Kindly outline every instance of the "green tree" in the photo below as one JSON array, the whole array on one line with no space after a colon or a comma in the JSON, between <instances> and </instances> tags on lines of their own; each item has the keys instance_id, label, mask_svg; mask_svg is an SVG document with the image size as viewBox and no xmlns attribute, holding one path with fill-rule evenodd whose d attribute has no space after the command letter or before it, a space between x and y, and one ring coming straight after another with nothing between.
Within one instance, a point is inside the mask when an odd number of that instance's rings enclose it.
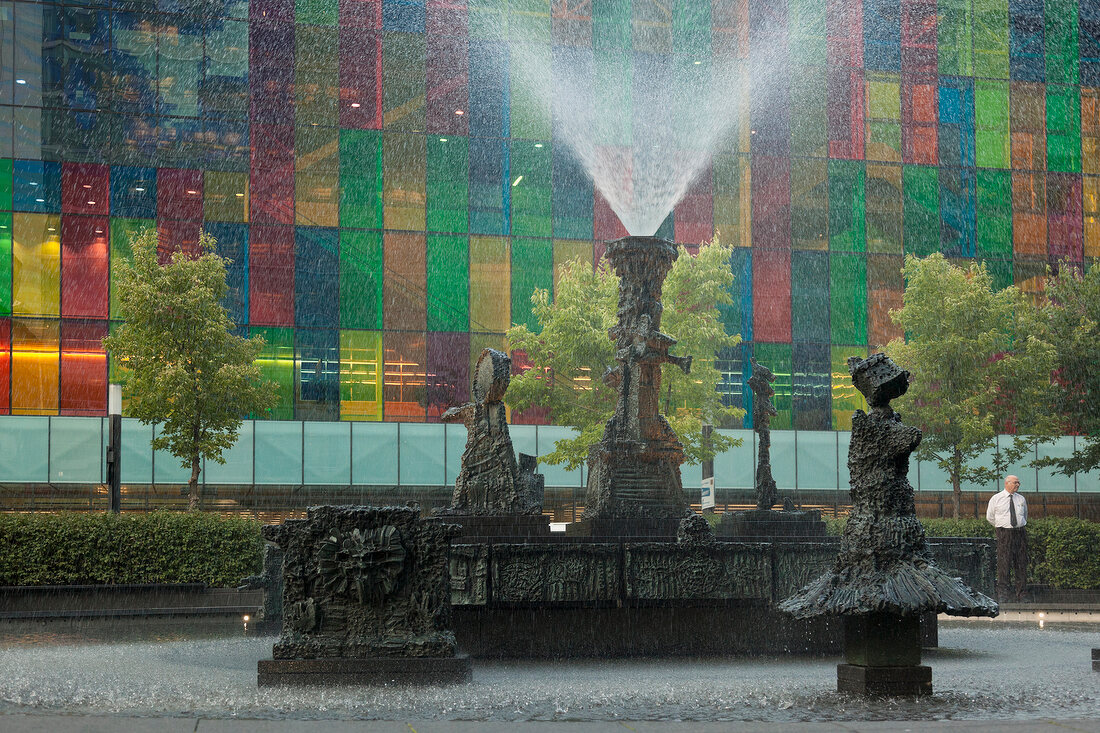
<instances>
[{"instance_id":1,"label":"green tree","mask_svg":"<svg viewBox=\"0 0 1100 733\"><path fill-rule=\"evenodd\" d=\"M200 236L201 253L195 256L177 249L163 265L158 259L157 233L147 228L134 238L132 263L124 260L115 265L122 327L104 340L105 349L121 364L130 399L128 414L148 424L161 423L159 434L152 442L154 449L171 451L191 473L189 483L189 509L198 509L198 481L203 457L224 464L223 451L235 444L243 416L267 411L275 402L274 384L264 380L255 361L264 343L261 338L246 339L233 334L234 325L222 303L227 292L225 259L216 254L216 241L204 232Z\"/></svg>"},{"instance_id":2,"label":"green tree","mask_svg":"<svg viewBox=\"0 0 1100 733\"><path fill-rule=\"evenodd\" d=\"M1044 458L1035 463L1041 466L1050 466L1067 475L1077 472L1088 472L1100 467L1100 371L1096 365L1100 347L1100 268L1094 267L1083 275L1074 268L1065 267L1047 280L1045 290L1046 297L1041 312L1045 330L1044 337L1056 350L1054 412L1061 421L1064 432L1086 436L1083 443L1069 458Z\"/></svg>"},{"instance_id":3,"label":"green tree","mask_svg":"<svg viewBox=\"0 0 1100 733\"><path fill-rule=\"evenodd\" d=\"M548 407L556 424L570 426L579 431L577 437L556 441L555 450L541 459L575 469L585 462L589 447L601 439L605 424L614 411L618 393L601 379L606 368L615 364L615 346L607 333L616 322L619 279L604 262L595 268L580 260L565 265L557 282L553 300L547 289L536 289L531 298L533 312L541 328L536 334L523 325L512 326L507 335L512 349L523 351L534 367L513 379L506 399L513 408ZM689 462L699 462L741 442L714 432L708 446L702 439L702 424L727 425L745 415L742 409L723 406L715 387L721 375L714 362L719 350L740 344L740 337L726 334L716 306L731 303L732 273L728 264L733 247L714 240L692 257L683 247L665 281L662 296L662 330L680 341L672 353L694 356L690 376L671 364L662 365L663 412L684 446Z\"/></svg>"},{"instance_id":4,"label":"green tree","mask_svg":"<svg viewBox=\"0 0 1100 733\"><path fill-rule=\"evenodd\" d=\"M958 518L962 482L991 482L1035 445L1036 436L1047 436L1055 429L1049 410L1054 349L1039 337L1038 308L1014 286L995 292L984 264L972 263L966 268L954 266L938 253L923 259L907 255L903 271L906 281L903 308L892 312L893 321L905 330L905 339L895 339L885 348L892 358L911 373L909 391L893 405L907 422L920 428L925 433L916 457L936 464L951 477L953 517ZM1011 446L998 446L998 433L1015 433Z\"/></svg>"}]
</instances>

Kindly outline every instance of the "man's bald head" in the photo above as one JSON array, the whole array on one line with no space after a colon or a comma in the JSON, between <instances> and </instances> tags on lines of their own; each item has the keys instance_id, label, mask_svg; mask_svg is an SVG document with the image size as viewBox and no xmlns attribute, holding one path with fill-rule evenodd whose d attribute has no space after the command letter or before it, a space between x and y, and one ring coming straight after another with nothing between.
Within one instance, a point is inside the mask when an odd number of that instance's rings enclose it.
<instances>
[{"instance_id":1,"label":"man's bald head","mask_svg":"<svg viewBox=\"0 0 1100 733\"><path fill-rule=\"evenodd\" d=\"M1005 484L1005 490L1011 493L1015 493L1018 489L1021 483L1019 478L1014 475L1010 475L1005 478L1004 486Z\"/></svg>"}]
</instances>

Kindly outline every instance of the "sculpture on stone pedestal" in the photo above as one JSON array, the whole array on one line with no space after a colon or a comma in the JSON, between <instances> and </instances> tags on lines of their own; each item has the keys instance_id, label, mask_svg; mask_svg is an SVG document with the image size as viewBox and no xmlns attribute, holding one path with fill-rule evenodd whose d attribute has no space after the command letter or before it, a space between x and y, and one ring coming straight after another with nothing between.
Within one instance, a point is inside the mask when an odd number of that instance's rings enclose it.
<instances>
[{"instance_id":1,"label":"sculpture on stone pedestal","mask_svg":"<svg viewBox=\"0 0 1100 733\"><path fill-rule=\"evenodd\" d=\"M663 282L678 254L675 244L655 237L625 237L607 244L606 255L620 280L617 325L609 330L609 337L616 342L616 365L605 372L604 381L619 391L614 416L607 422L602 440L590 449L588 460L589 474L584 520L588 522L612 520L670 520L669 534L675 535L675 523L689 511L683 493L679 467L684 459L683 447L667 421L658 412L662 363L672 363L688 374L692 357L676 357L668 353L677 340L659 331L663 307L660 300Z\"/></svg>"},{"instance_id":2,"label":"sculpture on stone pedestal","mask_svg":"<svg viewBox=\"0 0 1100 733\"><path fill-rule=\"evenodd\" d=\"M854 357L847 363L856 388L866 397L871 412L854 412L848 461L852 507L841 543L841 550L832 568L780 605L780 609L801 618L833 614L846 617L846 664L838 666L838 685L841 690L868 693L931 694L931 669L920 666L919 615L928 612L965 616L996 616L999 608L994 601L945 573L931 559L922 527L915 514L913 490L907 479L910 455L921 442L921 430L904 424L888 403L908 390L908 373L880 352L865 359Z\"/></svg>"},{"instance_id":3,"label":"sculpture on stone pedestal","mask_svg":"<svg viewBox=\"0 0 1100 733\"><path fill-rule=\"evenodd\" d=\"M770 459L770 419L779 413L771 401L776 392L770 385L776 378L770 370L751 358L752 375L747 382L753 393L753 428L758 436L758 455L755 479L755 486L757 509L768 510L779 500L777 485L772 475Z\"/></svg>"},{"instance_id":4,"label":"sculpture on stone pedestal","mask_svg":"<svg viewBox=\"0 0 1100 733\"><path fill-rule=\"evenodd\" d=\"M510 382L511 359L502 352L487 347L478 359L473 380L473 401L446 411L441 418L444 422L461 422L467 427L467 440L450 506L435 513L447 515L481 515L486 516L541 515L544 480L536 471L535 457L521 454L518 464L514 453L508 427L503 399Z\"/></svg>"}]
</instances>

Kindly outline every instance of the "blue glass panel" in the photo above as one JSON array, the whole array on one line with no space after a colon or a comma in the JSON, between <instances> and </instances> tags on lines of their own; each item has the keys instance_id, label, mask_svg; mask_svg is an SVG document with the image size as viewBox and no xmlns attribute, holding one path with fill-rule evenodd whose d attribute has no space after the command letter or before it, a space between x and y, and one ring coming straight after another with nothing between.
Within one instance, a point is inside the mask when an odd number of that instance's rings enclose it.
<instances>
[{"instance_id":1,"label":"blue glass panel","mask_svg":"<svg viewBox=\"0 0 1100 733\"><path fill-rule=\"evenodd\" d=\"M227 283L229 290L223 303L236 325L248 324L248 304L249 300L248 281L248 226L240 223L222 222L206 222L204 226L206 231L216 239L218 254L230 260L227 264Z\"/></svg>"},{"instance_id":2,"label":"blue glass panel","mask_svg":"<svg viewBox=\"0 0 1100 733\"><path fill-rule=\"evenodd\" d=\"M191 467L182 465L181 459L166 450L156 450L153 456L153 484L186 484L190 481ZM156 425L153 436L159 436L161 432L161 425ZM202 479L200 474L200 484Z\"/></svg>"},{"instance_id":3,"label":"blue glass panel","mask_svg":"<svg viewBox=\"0 0 1100 733\"><path fill-rule=\"evenodd\" d=\"M383 26L384 30L423 33L425 29L425 0L383 0L382 12Z\"/></svg>"},{"instance_id":4,"label":"blue glass panel","mask_svg":"<svg viewBox=\"0 0 1100 733\"><path fill-rule=\"evenodd\" d=\"M355 485L398 486L398 423L384 423L352 422L352 478Z\"/></svg>"},{"instance_id":5,"label":"blue glass panel","mask_svg":"<svg viewBox=\"0 0 1100 733\"><path fill-rule=\"evenodd\" d=\"M901 71L901 16L898 0L864 0L862 18L865 48L864 53L864 65L866 69L880 71Z\"/></svg>"},{"instance_id":6,"label":"blue glass panel","mask_svg":"<svg viewBox=\"0 0 1100 733\"><path fill-rule=\"evenodd\" d=\"M823 430L819 431L800 430L797 434L797 459L798 491L836 490L838 486L838 468L837 436L834 431Z\"/></svg>"},{"instance_id":7,"label":"blue glass panel","mask_svg":"<svg viewBox=\"0 0 1100 733\"><path fill-rule=\"evenodd\" d=\"M507 144L499 139L469 138L470 171L469 175L470 233L481 234L502 235L507 233L508 219L506 193L510 188L508 180Z\"/></svg>"},{"instance_id":8,"label":"blue glass panel","mask_svg":"<svg viewBox=\"0 0 1100 733\"><path fill-rule=\"evenodd\" d=\"M56 162L21 160L15 160L13 164L13 207L15 211L43 213L59 213L61 209L61 164Z\"/></svg>"},{"instance_id":9,"label":"blue glass panel","mask_svg":"<svg viewBox=\"0 0 1100 733\"><path fill-rule=\"evenodd\" d=\"M0 481L7 482L48 482L49 417L13 416L0 416Z\"/></svg>"},{"instance_id":10,"label":"blue glass panel","mask_svg":"<svg viewBox=\"0 0 1100 733\"><path fill-rule=\"evenodd\" d=\"M339 263L338 230L319 227L297 227L295 231L295 321L298 326L336 329L339 324Z\"/></svg>"},{"instance_id":11,"label":"blue glass panel","mask_svg":"<svg viewBox=\"0 0 1100 733\"><path fill-rule=\"evenodd\" d=\"M156 169L126 166L112 166L110 174L110 211L113 216L133 218L156 218L157 211L156 202Z\"/></svg>"},{"instance_id":12,"label":"blue glass panel","mask_svg":"<svg viewBox=\"0 0 1100 733\"><path fill-rule=\"evenodd\" d=\"M939 92L939 160L941 166L962 166L975 167L975 115L973 78L941 77Z\"/></svg>"},{"instance_id":13,"label":"blue glass panel","mask_svg":"<svg viewBox=\"0 0 1100 733\"><path fill-rule=\"evenodd\" d=\"M1071 493L1076 490L1077 481L1074 475L1067 476L1048 468L1038 469L1036 490L1043 492L1060 492ZM1074 436L1059 436L1053 443L1039 444L1038 449L1038 457L1068 458L1072 455L1074 448ZM1020 487L1026 491L1029 487Z\"/></svg>"},{"instance_id":14,"label":"blue glass panel","mask_svg":"<svg viewBox=\"0 0 1100 733\"><path fill-rule=\"evenodd\" d=\"M304 484L347 485L351 483L351 422L305 422L304 427L304 449L305 463Z\"/></svg>"},{"instance_id":15,"label":"blue glass panel","mask_svg":"<svg viewBox=\"0 0 1100 733\"><path fill-rule=\"evenodd\" d=\"M1045 81L1044 32L1044 0L1009 0L1010 32L1010 75L1013 80L1040 82Z\"/></svg>"},{"instance_id":16,"label":"blue glass panel","mask_svg":"<svg viewBox=\"0 0 1100 733\"><path fill-rule=\"evenodd\" d=\"M138 420L131 418L122 418L122 447L120 452L121 468L121 481L124 485L129 484L152 484L153 468L153 452L151 446L153 435L153 429L151 425L144 425Z\"/></svg>"},{"instance_id":17,"label":"blue glass panel","mask_svg":"<svg viewBox=\"0 0 1100 733\"><path fill-rule=\"evenodd\" d=\"M974 171L970 169L949 168L941 167L939 176L940 188L941 236L941 251L948 257L974 257L976 244L976 224L975 220L976 186Z\"/></svg>"},{"instance_id":18,"label":"blue glass panel","mask_svg":"<svg viewBox=\"0 0 1100 733\"><path fill-rule=\"evenodd\" d=\"M461 467L461 459L467 439L467 431L463 424L447 423L445 427L445 449L446 453L445 470L445 485L453 487Z\"/></svg>"},{"instance_id":19,"label":"blue glass panel","mask_svg":"<svg viewBox=\"0 0 1100 733\"><path fill-rule=\"evenodd\" d=\"M226 463L220 464L214 461L206 461L204 468L204 479L206 484L221 484L248 485L253 483L254 451L255 443L254 439L255 421L247 420L242 423L238 438L234 445L221 454Z\"/></svg>"},{"instance_id":20,"label":"blue glass panel","mask_svg":"<svg viewBox=\"0 0 1100 733\"><path fill-rule=\"evenodd\" d=\"M445 484L445 471L443 459L444 424L416 423L399 423L400 486L441 486Z\"/></svg>"},{"instance_id":21,"label":"blue glass panel","mask_svg":"<svg viewBox=\"0 0 1100 733\"><path fill-rule=\"evenodd\" d=\"M468 84L469 104L469 131L471 136L506 137L509 129L508 88L509 83L508 58L508 48L505 44L472 40L469 45L469 80Z\"/></svg>"},{"instance_id":22,"label":"blue glass panel","mask_svg":"<svg viewBox=\"0 0 1100 733\"><path fill-rule=\"evenodd\" d=\"M754 469L755 465L754 444L754 434L751 430L741 429L720 429L719 434L728 437L742 440L742 444L716 456L714 460L714 467L715 487L721 489L752 489L754 485Z\"/></svg>"},{"instance_id":23,"label":"blue glass panel","mask_svg":"<svg viewBox=\"0 0 1100 733\"><path fill-rule=\"evenodd\" d=\"M339 332L335 330L318 330L299 328L295 330L296 344L297 399L296 406L298 418L335 421L339 419Z\"/></svg>"},{"instance_id":24,"label":"blue glass panel","mask_svg":"<svg viewBox=\"0 0 1100 733\"><path fill-rule=\"evenodd\" d=\"M195 155L201 155L210 170L245 172L249 170L251 151L250 145L249 124L246 120L205 120L202 124L204 143L197 151Z\"/></svg>"},{"instance_id":25,"label":"blue glass panel","mask_svg":"<svg viewBox=\"0 0 1100 733\"><path fill-rule=\"evenodd\" d=\"M1079 45L1081 80L1082 86L1100 86L1100 3L1081 3L1079 7Z\"/></svg>"},{"instance_id":26,"label":"blue glass panel","mask_svg":"<svg viewBox=\"0 0 1100 733\"><path fill-rule=\"evenodd\" d=\"M546 487L556 486L579 487L584 485L581 469L569 471L565 469L564 465L551 465L540 462L537 470L544 475ZM574 438L577 433L574 429L562 426L544 425L537 428L537 455L543 455L551 453L555 448L555 441Z\"/></svg>"},{"instance_id":27,"label":"blue glass panel","mask_svg":"<svg viewBox=\"0 0 1100 733\"><path fill-rule=\"evenodd\" d=\"M552 152L552 230L554 238L589 239L593 238L593 185L590 178L566 145L554 145Z\"/></svg>"},{"instance_id":28,"label":"blue glass panel","mask_svg":"<svg viewBox=\"0 0 1100 733\"><path fill-rule=\"evenodd\" d=\"M519 453L524 453L537 456L537 426L533 425L510 425L509 430L515 455L518 457Z\"/></svg>"},{"instance_id":29,"label":"blue glass panel","mask_svg":"<svg viewBox=\"0 0 1100 733\"><path fill-rule=\"evenodd\" d=\"M795 343L792 347L792 405L794 413L794 424L797 429L804 431L829 430L831 426L831 356L829 343Z\"/></svg>"}]
</instances>

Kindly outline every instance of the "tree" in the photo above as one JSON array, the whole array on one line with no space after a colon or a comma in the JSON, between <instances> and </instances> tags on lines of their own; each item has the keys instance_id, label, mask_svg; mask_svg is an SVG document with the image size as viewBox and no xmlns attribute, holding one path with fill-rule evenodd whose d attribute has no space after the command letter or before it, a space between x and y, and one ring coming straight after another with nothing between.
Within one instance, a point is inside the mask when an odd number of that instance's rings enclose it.
<instances>
[{"instance_id":1,"label":"tree","mask_svg":"<svg viewBox=\"0 0 1100 733\"><path fill-rule=\"evenodd\" d=\"M619 279L603 261L597 267L579 260L565 265L557 282L553 301L547 289L536 289L530 299L541 330L536 334L523 325L512 326L507 335L512 349L524 352L533 367L512 380L507 399L512 408L548 407L556 424L571 426L580 432L576 437L555 442L555 450L541 459L573 470L585 462L589 447L601 439L605 423L613 415L618 393L601 379L606 368L615 364L615 346L607 332L616 322ZM662 365L663 412L684 446L689 462L699 462L741 442L715 433L705 445L701 430L703 422L723 426L744 416L744 410L723 406L715 387L721 375L715 365L715 353L738 344L741 337L726 335L716 306L731 303L730 288L734 279L728 263L733 247L714 240L692 257L683 247L663 286L662 331L680 340L673 354L694 356L690 376L671 364Z\"/></svg>"},{"instance_id":2,"label":"tree","mask_svg":"<svg viewBox=\"0 0 1100 733\"><path fill-rule=\"evenodd\" d=\"M953 517L958 518L962 482L991 482L1034 446L1037 436L1049 435L1055 428L1049 410L1054 349L1039 337L1038 310L1015 286L995 292L984 264L972 263L965 269L951 264L939 253L922 259L907 255L903 272L907 280L903 307L891 313L894 322L905 330L905 339L895 339L885 348L895 361L911 373L909 391L894 404L905 420L925 432L916 457L936 464L951 477ZM1011 446L998 446L998 433L1015 433Z\"/></svg>"},{"instance_id":3,"label":"tree","mask_svg":"<svg viewBox=\"0 0 1100 733\"><path fill-rule=\"evenodd\" d=\"M1035 463L1040 466L1050 466L1067 475L1077 472L1088 472L1100 467L1100 369L1096 368L1097 356L1100 352L1100 268L1094 267L1082 275L1076 268L1064 267L1047 279L1045 290L1046 298L1041 310L1045 338L1056 349L1053 412L1058 416L1065 432L1086 436L1084 444L1067 458L1044 458Z\"/></svg>"},{"instance_id":4,"label":"tree","mask_svg":"<svg viewBox=\"0 0 1100 733\"><path fill-rule=\"evenodd\" d=\"M198 256L177 249L163 265L158 261L157 232L145 229L132 241L133 262L121 261L115 266L122 326L104 340L105 349L121 364L130 397L128 413L147 424L162 423L160 433L152 442L154 449L171 451L191 473L189 483L189 510L198 509L198 479L203 458L224 464L223 451L235 444L243 417L269 409L275 402L274 383L264 381L255 361L263 346L262 338L245 339L233 333L234 325L222 303L227 292L225 259L216 254L214 238L202 232Z\"/></svg>"}]
</instances>

